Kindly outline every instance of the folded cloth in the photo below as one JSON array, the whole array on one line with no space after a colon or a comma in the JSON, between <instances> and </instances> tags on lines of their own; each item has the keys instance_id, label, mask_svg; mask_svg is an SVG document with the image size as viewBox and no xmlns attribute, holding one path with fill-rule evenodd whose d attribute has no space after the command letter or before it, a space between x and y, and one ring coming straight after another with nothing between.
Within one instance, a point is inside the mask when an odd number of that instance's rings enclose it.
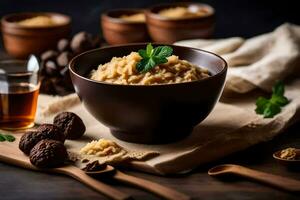
<instances>
[{"instance_id":1,"label":"folded cloth","mask_svg":"<svg viewBox=\"0 0 300 200\"><path fill-rule=\"evenodd\" d=\"M291 102L283 108L281 113L270 119L266 119L255 113L255 100L259 94L255 88L260 88L268 91L277 79L282 79L296 73L299 66L295 64L299 58L299 45L296 41L300 38L299 27L294 25L284 24L273 32L245 40L241 38L235 38L216 40L192 40L175 43L182 45L186 45L204 49L219 53L226 59L230 66L226 89L233 92L222 97L222 102L218 103L210 115L200 124L196 126L190 136L181 141L175 143L162 145L148 145L128 143L117 139L112 136L107 128L91 116L84 108L76 94L63 97L54 97L40 94L38 105L37 123L52 122L54 115L62 111L71 111L77 113L83 120L87 128L85 137L77 141L67 141L66 145L69 151L76 153L88 142L95 139L104 138L110 139L129 150L146 152L151 151L160 152L159 156L146 161L134 161L130 163L129 167L140 170L163 175L188 171L200 165L223 157L230 154L247 148L255 144L272 139L289 125L300 119L300 78L294 78L286 82L286 95Z\"/></svg>"},{"instance_id":2,"label":"folded cloth","mask_svg":"<svg viewBox=\"0 0 300 200\"><path fill-rule=\"evenodd\" d=\"M272 32L251 38L247 40L240 38L234 38L214 40L206 40L198 39L181 41L174 43L177 45L199 48L219 54L228 62L229 68L227 79L227 83L225 89L234 91L240 93L246 93L256 88L257 87L267 91L270 91L272 87L277 80L282 80L291 75L296 71L300 71L300 26L285 23Z\"/></svg>"}]
</instances>

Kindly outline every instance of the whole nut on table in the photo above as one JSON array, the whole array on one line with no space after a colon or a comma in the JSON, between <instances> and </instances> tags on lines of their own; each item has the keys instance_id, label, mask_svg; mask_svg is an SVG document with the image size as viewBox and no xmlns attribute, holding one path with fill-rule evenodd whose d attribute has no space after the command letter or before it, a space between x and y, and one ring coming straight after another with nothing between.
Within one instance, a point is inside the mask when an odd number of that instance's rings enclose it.
<instances>
[{"instance_id":1,"label":"whole nut on table","mask_svg":"<svg viewBox=\"0 0 300 200\"><path fill-rule=\"evenodd\" d=\"M68 51L70 50L70 41L68 39L64 38L60 40L59 41L57 45L57 48L59 52Z\"/></svg>"},{"instance_id":2,"label":"whole nut on table","mask_svg":"<svg viewBox=\"0 0 300 200\"><path fill-rule=\"evenodd\" d=\"M25 133L21 138L19 144L19 149L25 153L25 154L29 154L30 150L40 141L44 139L50 139L59 141L63 143L65 141L65 137L63 133L57 126L50 124L42 124L42 125L35 130L36 131L30 131Z\"/></svg>"},{"instance_id":3,"label":"whole nut on table","mask_svg":"<svg viewBox=\"0 0 300 200\"><path fill-rule=\"evenodd\" d=\"M50 76L54 76L54 75L58 74L59 70L57 64L53 61L50 60L46 61L44 68L45 68L45 73Z\"/></svg>"},{"instance_id":4,"label":"whole nut on table","mask_svg":"<svg viewBox=\"0 0 300 200\"><path fill-rule=\"evenodd\" d=\"M92 35L86 32L78 32L73 38L71 42L71 48L74 53L80 53L90 49L93 48L93 40Z\"/></svg>"},{"instance_id":5,"label":"whole nut on table","mask_svg":"<svg viewBox=\"0 0 300 200\"><path fill-rule=\"evenodd\" d=\"M68 158L68 154L66 149L64 145L60 142L55 140L51 140L45 139L47 140L42 140L39 142L31 149L29 157L30 158L30 162L34 165L41 168L46 168L57 167L63 164L66 159Z\"/></svg>"},{"instance_id":6,"label":"whole nut on table","mask_svg":"<svg viewBox=\"0 0 300 200\"><path fill-rule=\"evenodd\" d=\"M41 56L40 56L42 61L46 61L45 62L49 60L56 60L54 59L58 56L58 52L53 50L49 50L41 54Z\"/></svg>"},{"instance_id":7,"label":"whole nut on table","mask_svg":"<svg viewBox=\"0 0 300 200\"><path fill-rule=\"evenodd\" d=\"M60 53L56 59L56 63L57 61L58 66L63 67L67 66L69 62L73 56L73 54L67 51L63 51L65 52Z\"/></svg>"}]
</instances>

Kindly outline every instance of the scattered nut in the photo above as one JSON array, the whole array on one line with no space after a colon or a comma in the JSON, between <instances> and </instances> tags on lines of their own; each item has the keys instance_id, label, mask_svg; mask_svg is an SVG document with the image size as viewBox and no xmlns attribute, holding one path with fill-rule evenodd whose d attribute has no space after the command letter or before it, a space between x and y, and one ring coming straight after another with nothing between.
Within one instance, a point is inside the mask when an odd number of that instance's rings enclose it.
<instances>
[{"instance_id":1,"label":"scattered nut","mask_svg":"<svg viewBox=\"0 0 300 200\"><path fill-rule=\"evenodd\" d=\"M58 74L58 68L55 62L50 60L48 60L45 64L45 70L48 75L53 76L57 74Z\"/></svg>"},{"instance_id":2,"label":"scattered nut","mask_svg":"<svg viewBox=\"0 0 300 200\"><path fill-rule=\"evenodd\" d=\"M49 50L41 54L41 59L42 61L55 60L56 56L57 58L58 53L56 51L52 50Z\"/></svg>"},{"instance_id":3,"label":"scattered nut","mask_svg":"<svg viewBox=\"0 0 300 200\"><path fill-rule=\"evenodd\" d=\"M42 124L37 128L37 132L42 135L42 139L50 139L59 141L63 143L65 140L65 135L64 135L62 130L58 127L52 124Z\"/></svg>"},{"instance_id":4,"label":"scattered nut","mask_svg":"<svg viewBox=\"0 0 300 200\"><path fill-rule=\"evenodd\" d=\"M104 163L100 164L99 161L94 161L92 162L87 164L82 170L86 171L87 172L99 171L103 170L107 168L107 164Z\"/></svg>"},{"instance_id":5,"label":"scattered nut","mask_svg":"<svg viewBox=\"0 0 300 200\"><path fill-rule=\"evenodd\" d=\"M29 131L22 135L22 136L19 143L19 149L24 152L24 153L28 155L29 154L31 149L41 140L41 138L38 132L34 131Z\"/></svg>"},{"instance_id":6,"label":"scattered nut","mask_svg":"<svg viewBox=\"0 0 300 200\"><path fill-rule=\"evenodd\" d=\"M19 144L19 149L25 153L25 154L29 154L30 150L40 141L44 139L49 139L56 140L62 142L66 141L65 140L65 137L62 131L57 127L53 125L49 124L43 124L35 131L30 131L25 133L21 138Z\"/></svg>"},{"instance_id":7,"label":"scattered nut","mask_svg":"<svg viewBox=\"0 0 300 200\"><path fill-rule=\"evenodd\" d=\"M93 40L92 35L86 32L78 32L73 38L71 42L71 48L73 51L73 52L77 53L77 54L93 48Z\"/></svg>"},{"instance_id":8,"label":"scattered nut","mask_svg":"<svg viewBox=\"0 0 300 200\"><path fill-rule=\"evenodd\" d=\"M65 51L66 51L70 49L70 43L68 39L62 38L64 39L60 39L57 45L57 47L58 51L62 52Z\"/></svg>"},{"instance_id":9,"label":"scattered nut","mask_svg":"<svg viewBox=\"0 0 300 200\"><path fill-rule=\"evenodd\" d=\"M61 166L65 161L68 157L68 155L67 151L65 147L61 142L53 140L42 140L39 142L31 149L29 157L32 164L40 168L48 168Z\"/></svg>"},{"instance_id":10,"label":"scattered nut","mask_svg":"<svg viewBox=\"0 0 300 200\"><path fill-rule=\"evenodd\" d=\"M60 53L56 60L57 64L61 67L66 67L73 56L70 52L64 51L66 52L62 52L61 55Z\"/></svg>"},{"instance_id":11,"label":"scattered nut","mask_svg":"<svg viewBox=\"0 0 300 200\"><path fill-rule=\"evenodd\" d=\"M65 135L67 139L77 139L81 137L84 133L86 129L86 128L82 120L79 116L74 113L70 112L63 112L55 116L54 121L53 123L62 130L63 130Z\"/></svg>"}]
</instances>

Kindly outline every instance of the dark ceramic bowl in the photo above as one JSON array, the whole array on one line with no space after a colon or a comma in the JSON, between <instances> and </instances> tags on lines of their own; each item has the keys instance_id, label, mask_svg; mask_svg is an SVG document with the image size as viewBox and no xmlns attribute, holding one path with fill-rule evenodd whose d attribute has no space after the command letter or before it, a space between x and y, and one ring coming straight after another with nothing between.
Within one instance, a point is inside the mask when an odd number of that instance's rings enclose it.
<instances>
[{"instance_id":1,"label":"dark ceramic bowl","mask_svg":"<svg viewBox=\"0 0 300 200\"><path fill-rule=\"evenodd\" d=\"M150 38L147 30L146 23L147 22L141 22L127 21L123 19L119 18L123 15L131 15L140 13L144 13L144 9L114 9L116 10L111 10L101 15L101 23L104 39L110 44L121 44L141 42L145 42L150 41Z\"/></svg>"},{"instance_id":2,"label":"dark ceramic bowl","mask_svg":"<svg viewBox=\"0 0 300 200\"><path fill-rule=\"evenodd\" d=\"M72 81L76 91L87 110L99 121L110 128L112 134L119 139L131 142L142 143L165 143L172 142L187 137L195 126L206 118L213 108L220 96L224 85L227 69L227 64L222 58L212 53L198 49L171 45L174 51L174 55L178 55L180 59L184 59L188 61L208 69L212 76L201 80L183 83L154 85L121 85L95 81L88 78L92 69L96 69L99 64L109 62L113 56L121 57L130 53L146 47L145 43L120 46L114 46L91 50L79 55L72 59L69 65Z\"/></svg>"},{"instance_id":3,"label":"dark ceramic bowl","mask_svg":"<svg viewBox=\"0 0 300 200\"><path fill-rule=\"evenodd\" d=\"M194 3L183 2L179 3L174 3L157 5L150 8L146 10L146 20L149 33L153 41L163 43L168 43L170 44L180 40L198 38L210 38L213 33L215 25L215 10L210 6L206 4ZM159 15L159 11L170 8L179 7L191 7L196 8L203 9L207 10L207 14L203 16L199 16L190 18L186 18L172 19Z\"/></svg>"},{"instance_id":4,"label":"dark ceramic bowl","mask_svg":"<svg viewBox=\"0 0 300 200\"><path fill-rule=\"evenodd\" d=\"M41 12L32 12L28 13L21 13L11 14L4 16L1 20L1 28L3 39L4 46L7 52L12 56L16 58L27 58L31 54L39 54L46 50L56 48L57 41L62 38L66 38L70 35L71 18L65 15L57 13ZM23 26L15 22L30 18L38 16L50 16L61 22L58 24L50 26L34 27Z\"/></svg>"}]
</instances>

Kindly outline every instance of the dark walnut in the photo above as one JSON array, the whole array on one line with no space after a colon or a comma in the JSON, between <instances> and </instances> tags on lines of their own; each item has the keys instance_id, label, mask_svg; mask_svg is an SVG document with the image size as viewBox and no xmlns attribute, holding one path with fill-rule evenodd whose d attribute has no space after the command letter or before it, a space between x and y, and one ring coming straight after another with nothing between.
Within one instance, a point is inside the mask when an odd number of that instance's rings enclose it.
<instances>
[{"instance_id":1,"label":"dark walnut","mask_svg":"<svg viewBox=\"0 0 300 200\"><path fill-rule=\"evenodd\" d=\"M21 138L19 144L19 149L28 155L29 154L31 149L40 141L44 139L49 139L56 140L62 142L66 141L65 140L65 136L64 134L57 126L49 124L43 124L35 131L30 131L24 134Z\"/></svg>"},{"instance_id":2,"label":"dark walnut","mask_svg":"<svg viewBox=\"0 0 300 200\"><path fill-rule=\"evenodd\" d=\"M61 129L55 125L51 124L42 124L37 128L37 132L42 135L42 139L50 139L59 141L63 143L65 140L65 136L62 129Z\"/></svg>"},{"instance_id":3,"label":"dark walnut","mask_svg":"<svg viewBox=\"0 0 300 200\"><path fill-rule=\"evenodd\" d=\"M34 131L29 131L22 135L22 136L19 143L19 149L23 152L28 155L29 154L31 149L41 140L41 137L38 132Z\"/></svg>"},{"instance_id":4,"label":"dark walnut","mask_svg":"<svg viewBox=\"0 0 300 200\"><path fill-rule=\"evenodd\" d=\"M67 139L77 139L81 137L84 133L86 129L86 128L82 120L79 116L74 113L70 112L63 112L55 116L53 124L63 130L65 135Z\"/></svg>"},{"instance_id":5,"label":"dark walnut","mask_svg":"<svg viewBox=\"0 0 300 200\"><path fill-rule=\"evenodd\" d=\"M40 168L47 168L58 167L64 164L68 157L68 155L67 151L65 147L61 142L54 140L42 140L39 142L31 149L29 157L32 164Z\"/></svg>"}]
</instances>

